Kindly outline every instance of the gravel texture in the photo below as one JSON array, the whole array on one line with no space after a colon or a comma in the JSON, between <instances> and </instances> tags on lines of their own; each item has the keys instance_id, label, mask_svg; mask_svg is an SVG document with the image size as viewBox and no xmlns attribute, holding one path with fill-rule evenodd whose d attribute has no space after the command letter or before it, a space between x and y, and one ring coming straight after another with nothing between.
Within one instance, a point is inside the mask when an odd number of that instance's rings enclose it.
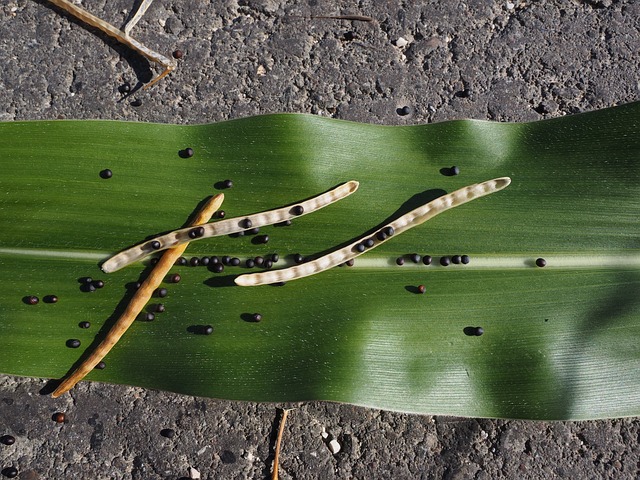
<instances>
[{"instance_id":1,"label":"gravel texture","mask_svg":"<svg viewBox=\"0 0 640 480\"><path fill-rule=\"evenodd\" d=\"M528 121L599 109L640 99L640 2L632 0L446 1L427 0L413 2L285 0L155 1L131 35L166 55L179 48L184 54L176 71L153 88L124 97L118 88L152 78L149 64L118 44L71 19L44 0L2 0L0 10L0 120L92 118L179 123L201 123L275 112L300 112L379 124L416 124L468 117L501 121ZM199 470L203 478L268 478L281 405L227 402L86 382L56 401L38 394L45 381L0 376L0 435L15 435L15 445L0 445L0 470L15 465L21 479L87 478L104 479L187 479L189 466ZM640 474L640 423L634 419L553 423L418 416L319 402L296 405L288 420L281 458L281 479L388 478L400 479L593 478L637 479ZM84 0L84 7L119 27L135 0ZM343 14L367 15L374 21L351 21L313 17ZM51 419L56 412L65 412L67 421L60 425ZM328 443L335 438L341 445L340 451L332 455ZM165 429L175 430L172 439L160 433Z\"/></svg>"}]
</instances>

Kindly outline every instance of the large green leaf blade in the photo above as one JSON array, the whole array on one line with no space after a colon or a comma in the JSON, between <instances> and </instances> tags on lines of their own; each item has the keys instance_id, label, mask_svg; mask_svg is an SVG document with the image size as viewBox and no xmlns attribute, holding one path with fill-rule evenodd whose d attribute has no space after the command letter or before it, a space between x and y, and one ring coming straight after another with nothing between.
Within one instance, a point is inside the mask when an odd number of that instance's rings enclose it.
<instances>
[{"instance_id":1,"label":"large green leaf blade","mask_svg":"<svg viewBox=\"0 0 640 480\"><path fill-rule=\"evenodd\" d=\"M279 287L244 288L229 286L240 268L216 275L203 268L182 268L183 282L170 288L166 312L153 323L136 322L107 358L108 369L91 373L90 379L224 398L271 401L326 399L407 411L476 416L536 418L592 418L640 413L640 367L636 345L640 331L638 215L640 211L640 103L602 111L527 125L463 121L413 127L381 127L296 115L262 116L212 125L184 126L106 122L23 122L0 125L0 340L2 373L56 378L64 374L93 340L105 331L128 294L124 284L137 280L143 267L139 264L107 276L99 272L99 259L155 233L179 227L201 199L215 191L212 185L227 178L235 180L223 207L228 215L242 215L295 202L354 178L362 183L356 194L315 214L300 218L290 227L268 227L268 247L226 237L193 243L187 252L192 255L227 254L243 258L271 252L313 254L350 240L420 201L468 184L506 175L514 180L506 190L452 210L360 257L353 268L340 268ZM394 265L395 257L415 251L435 256L465 253L473 258L469 266ZM108 286L92 294L80 292L78 279L84 276L104 278ZM58 294L58 304L28 306L20 300L27 294ZM189 327L211 323L214 336L193 335ZM459 177L443 177L440 170L455 164L462 168ZM466 336L463 328L481 325L487 332L481 337ZM258 311L266 318L259 324L244 321L242 315ZM69 337L83 340L79 351L64 347ZM538 255L550 260L545 270L531 266ZM176 153L190 145L197 155L185 160ZM102 181L97 172L111 167L114 178ZM89 319L93 328L80 331L77 323ZM427 286L426 296L413 293L419 283Z\"/></svg>"}]
</instances>

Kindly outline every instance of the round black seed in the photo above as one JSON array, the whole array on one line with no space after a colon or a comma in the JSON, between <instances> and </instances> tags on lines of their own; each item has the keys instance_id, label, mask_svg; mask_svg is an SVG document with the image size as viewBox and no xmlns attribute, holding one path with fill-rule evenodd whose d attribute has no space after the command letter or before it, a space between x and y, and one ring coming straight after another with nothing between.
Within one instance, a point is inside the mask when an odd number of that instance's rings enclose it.
<instances>
[{"instance_id":1,"label":"round black seed","mask_svg":"<svg viewBox=\"0 0 640 480\"><path fill-rule=\"evenodd\" d=\"M393 227L392 226L388 226L384 229L384 233L389 237L393 235L394 235L395 231Z\"/></svg>"},{"instance_id":2,"label":"round black seed","mask_svg":"<svg viewBox=\"0 0 640 480\"><path fill-rule=\"evenodd\" d=\"M39 298L36 296L30 295L32 296L28 296L26 300L29 305L35 305L39 303Z\"/></svg>"},{"instance_id":3,"label":"round black seed","mask_svg":"<svg viewBox=\"0 0 640 480\"><path fill-rule=\"evenodd\" d=\"M161 245L159 241L155 240L157 241L153 241L150 243L150 247L155 250L156 250L160 249Z\"/></svg>"},{"instance_id":4,"label":"round black seed","mask_svg":"<svg viewBox=\"0 0 640 480\"><path fill-rule=\"evenodd\" d=\"M241 222L241 226L244 228L249 229L251 228L253 224L251 220L248 217Z\"/></svg>"},{"instance_id":5,"label":"round black seed","mask_svg":"<svg viewBox=\"0 0 640 480\"><path fill-rule=\"evenodd\" d=\"M5 445L13 445L15 442L15 437L14 437L10 435L5 435L1 437L0 438L0 443L4 444Z\"/></svg>"},{"instance_id":6,"label":"round black seed","mask_svg":"<svg viewBox=\"0 0 640 480\"><path fill-rule=\"evenodd\" d=\"M255 261L255 265L260 266L262 266L264 262L264 258L260 256L256 256L254 260Z\"/></svg>"},{"instance_id":7,"label":"round black seed","mask_svg":"<svg viewBox=\"0 0 640 480\"><path fill-rule=\"evenodd\" d=\"M419 285L417 288L419 293L422 294L424 294L426 291L426 287L423 285Z\"/></svg>"},{"instance_id":8,"label":"round black seed","mask_svg":"<svg viewBox=\"0 0 640 480\"><path fill-rule=\"evenodd\" d=\"M452 263L456 264L460 264L462 260L461 256L459 255L455 255L451 257L451 259Z\"/></svg>"},{"instance_id":9,"label":"round black seed","mask_svg":"<svg viewBox=\"0 0 640 480\"><path fill-rule=\"evenodd\" d=\"M184 54L182 50L176 49L172 54L172 56L176 59L180 59L182 58Z\"/></svg>"},{"instance_id":10,"label":"round black seed","mask_svg":"<svg viewBox=\"0 0 640 480\"><path fill-rule=\"evenodd\" d=\"M105 169L101 171L100 172L99 174L102 179L108 179L112 177L113 176L113 172L109 169Z\"/></svg>"},{"instance_id":11,"label":"round black seed","mask_svg":"<svg viewBox=\"0 0 640 480\"><path fill-rule=\"evenodd\" d=\"M269 235L261 235L257 237L256 237L255 241L258 243L260 243L265 244L269 242Z\"/></svg>"},{"instance_id":12,"label":"round black seed","mask_svg":"<svg viewBox=\"0 0 640 480\"><path fill-rule=\"evenodd\" d=\"M291 210L291 213L298 216L303 214L304 212L304 208L300 205L296 205L298 206L294 206Z\"/></svg>"},{"instance_id":13,"label":"round black seed","mask_svg":"<svg viewBox=\"0 0 640 480\"><path fill-rule=\"evenodd\" d=\"M86 329L90 328L91 325L90 322L86 321L83 321L78 324L78 326L81 328Z\"/></svg>"},{"instance_id":14,"label":"round black seed","mask_svg":"<svg viewBox=\"0 0 640 480\"><path fill-rule=\"evenodd\" d=\"M229 264L232 266L236 266L240 265L240 259L236 257L234 257L230 259Z\"/></svg>"},{"instance_id":15,"label":"round black seed","mask_svg":"<svg viewBox=\"0 0 640 480\"><path fill-rule=\"evenodd\" d=\"M193 239L201 237L204 235L205 231L204 227L200 226L195 228L194 228L189 231L188 236Z\"/></svg>"},{"instance_id":16,"label":"round black seed","mask_svg":"<svg viewBox=\"0 0 640 480\"><path fill-rule=\"evenodd\" d=\"M187 265L188 262L187 261L185 257L180 257L176 260L175 265L179 265L182 266Z\"/></svg>"},{"instance_id":17,"label":"round black seed","mask_svg":"<svg viewBox=\"0 0 640 480\"><path fill-rule=\"evenodd\" d=\"M254 235L258 233L259 233L259 227L255 227L248 230L245 232L243 232L247 235Z\"/></svg>"},{"instance_id":18,"label":"round black seed","mask_svg":"<svg viewBox=\"0 0 640 480\"><path fill-rule=\"evenodd\" d=\"M162 298L167 296L168 292L169 291L165 288L160 288L156 290L157 296Z\"/></svg>"},{"instance_id":19,"label":"round black seed","mask_svg":"<svg viewBox=\"0 0 640 480\"><path fill-rule=\"evenodd\" d=\"M255 261L252 259L247 259L245 263L245 264L247 268L253 268L255 265Z\"/></svg>"},{"instance_id":20,"label":"round black seed","mask_svg":"<svg viewBox=\"0 0 640 480\"><path fill-rule=\"evenodd\" d=\"M106 363L104 361L100 361L94 368L100 370L106 368Z\"/></svg>"},{"instance_id":21,"label":"round black seed","mask_svg":"<svg viewBox=\"0 0 640 480\"><path fill-rule=\"evenodd\" d=\"M383 241L387 238L387 234L383 231L379 231L376 236L379 239L377 240Z\"/></svg>"},{"instance_id":22,"label":"round black seed","mask_svg":"<svg viewBox=\"0 0 640 480\"><path fill-rule=\"evenodd\" d=\"M279 254L275 253L274 252L271 256L271 260L273 263L277 263L279 260L280 259Z\"/></svg>"},{"instance_id":23,"label":"round black seed","mask_svg":"<svg viewBox=\"0 0 640 480\"><path fill-rule=\"evenodd\" d=\"M288 219L278 224L280 226L288 226L292 225L292 221Z\"/></svg>"},{"instance_id":24,"label":"round black seed","mask_svg":"<svg viewBox=\"0 0 640 480\"><path fill-rule=\"evenodd\" d=\"M293 255L293 259L296 264L299 264L303 262L304 261L304 257L300 254L298 253Z\"/></svg>"},{"instance_id":25,"label":"round black seed","mask_svg":"<svg viewBox=\"0 0 640 480\"><path fill-rule=\"evenodd\" d=\"M160 433L163 437L170 438L174 438L175 436L175 432L173 429L167 428L166 429L162 429Z\"/></svg>"},{"instance_id":26,"label":"round black seed","mask_svg":"<svg viewBox=\"0 0 640 480\"><path fill-rule=\"evenodd\" d=\"M211 264L216 264L221 262L217 256L213 256L209 258L211 259L210 260Z\"/></svg>"},{"instance_id":27,"label":"round black seed","mask_svg":"<svg viewBox=\"0 0 640 480\"><path fill-rule=\"evenodd\" d=\"M409 258L410 258L413 263L419 263L421 259L420 255L416 253L412 253L414 254L411 254Z\"/></svg>"},{"instance_id":28,"label":"round black seed","mask_svg":"<svg viewBox=\"0 0 640 480\"><path fill-rule=\"evenodd\" d=\"M230 180L228 179L223 181L223 187L227 189L233 187L233 182Z\"/></svg>"},{"instance_id":29,"label":"round black seed","mask_svg":"<svg viewBox=\"0 0 640 480\"><path fill-rule=\"evenodd\" d=\"M141 99L136 99L129 104L134 107L138 107L142 106L143 103Z\"/></svg>"},{"instance_id":30,"label":"round black seed","mask_svg":"<svg viewBox=\"0 0 640 480\"><path fill-rule=\"evenodd\" d=\"M193 257L189 260L189 264L194 267L198 266L200 263L200 259L197 257Z\"/></svg>"},{"instance_id":31,"label":"round black seed","mask_svg":"<svg viewBox=\"0 0 640 480\"><path fill-rule=\"evenodd\" d=\"M84 285L83 291L88 292L93 292L96 290L96 286L92 283L87 283L89 284ZM139 288L139 287L140 286L136 287Z\"/></svg>"},{"instance_id":32,"label":"round black seed","mask_svg":"<svg viewBox=\"0 0 640 480\"><path fill-rule=\"evenodd\" d=\"M125 94L130 92L131 88L131 85L127 82L118 87L118 89L121 94Z\"/></svg>"},{"instance_id":33,"label":"round black seed","mask_svg":"<svg viewBox=\"0 0 640 480\"><path fill-rule=\"evenodd\" d=\"M231 257L229 256L224 256L221 258L222 264L227 265L229 265L231 260Z\"/></svg>"},{"instance_id":34,"label":"round black seed","mask_svg":"<svg viewBox=\"0 0 640 480\"><path fill-rule=\"evenodd\" d=\"M3 475L8 478L13 478L17 477L18 473L18 472L17 468L13 467L7 467L2 470L2 475Z\"/></svg>"},{"instance_id":35,"label":"round black seed","mask_svg":"<svg viewBox=\"0 0 640 480\"><path fill-rule=\"evenodd\" d=\"M140 288L142 284L140 283L142 282L136 282L134 285L134 289L136 289L136 290Z\"/></svg>"},{"instance_id":36,"label":"round black seed","mask_svg":"<svg viewBox=\"0 0 640 480\"><path fill-rule=\"evenodd\" d=\"M459 167L455 166L452 166L450 169L450 174L453 175L457 175L461 172L460 171Z\"/></svg>"},{"instance_id":37,"label":"round black seed","mask_svg":"<svg viewBox=\"0 0 640 480\"><path fill-rule=\"evenodd\" d=\"M159 258L155 257L150 259L150 265L153 266L157 265L158 261L159 263Z\"/></svg>"},{"instance_id":38,"label":"round black seed","mask_svg":"<svg viewBox=\"0 0 640 480\"><path fill-rule=\"evenodd\" d=\"M224 265L221 263L217 263L213 265L212 269L214 273L222 273L224 270Z\"/></svg>"},{"instance_id":39,"label":"round black seed","mask_svg":"<svg viewBox=\"0 0 640 480\"><path fill-rule=\"evenodd\" d=\"M409 106L404 106L402 107L397 109L397 114L401 116L405 116L410 114L411 112L411 110Z\"/></svg>"},{"instance_id":40,"label":"round black seed","mask_svg":"<svg viewBox=\"0 0 640 480\"><path fill-rule=\"evenodd\" d=\"M213 328L211 325L207 325L202 328L202 333L206 335L210 335L212 334L214 329Z\"/></svg>"},{"instance_id":41,"label":"round black seed","mask_svg":"<svg viewBox=\"0 0 640 480\"><path fill-rule=\"evenodd\" d=\"M440 258L440 263L442 266L446 266L450 265L451 261L449 257L444 256Z\"/></svg>"},{"instance_id":42,"label":"round black seed","mask_svg":"<svg viewBox=\"0 0 640 480\"><path fill-rule=\"evenodd\" d=\"M375 242L372 238L368 238L363 242L365 247L367 248L371 248L375 243Z\"/></svg>"},{"instance_id":43,"label":"round black seed","mask_svg":"<svg viewBox=\"0 0 640 480\"><path fill-rule=\"evenodd\" d=\"M357 243L354 248L356 251L361 253L364 252L365 248L364 244L360 243Z\"/></svg>"},{"instance_id":44,"label":"round black seed","mask_svg":"<svg viewBox=\"0 0 640 480\"><path fill-rule=\"evenodd\" d=\"M272 260L266 259L268 260L264 260L263 264L263 268L268 269L272 268L273 264Z\"/></svg>"},{"instance_id":45,"label":"round black seed","mask_svg":"<svg viewBox=\"0 0 640 480\"><path fill-rule=\"evenodd\" d=\"M396 260L396 264L400 266L403 265L404 265L405 261L403 257L398 257Z\"/></svg>"},{"instance_id":46,"label":"round black seed","mask_svg":"<svg viewBox=\"0 0 640 480\"><path fill-rule=\"evenodd\" d=\"M425 255L422 260L424 265L431 265L432 261L432 257L429 255Z\"/></svg>"},{"instance_id":47,"label":"round black seed","mask_svg":"<svg viewBox=\"0 0 640 480\"><path fill-rule=\"evenodd\" d=\"M252 316L252 321L256 322L260 322L262 319L262 315L259 313L254 313Z\"/></svg>"},{"instance_id":48,"label":"round black seed","mask_svg":"<svg viewBox=\"0 0 640 480\"><path fill-rule=\"evenodd\" d=\"M195 229L198 237L202 237L204 235L205 231L204 227L202 226L200 226Z\"/></svg>"},{"instance_id":49,"label":"round black seed","mask_svg":"<svg viewBox=\"0 0 640 480\"><path fill-rule=\"evenodd\" d=\"M155 314L150 312L149 312L142 314L142 319L145 321L154 321L155 319Z\"/></svg>"},{"instance_id":50,"label":"round black seed","mask_svg":"<svg viewBox=\"0 0 640 480\"><path fill-rule=\"evenodd\" d=\"M354 259L351 259L346 262L345 263L346 266L350 267L354 266L355 263Z\"/></svg>"},{"instance_id":51,"label":"round black seed","mask_svg":"<svg viewBox=\"0 0 640 480\"><path fill-rule=\"evenodd\" d=\"M183 150L183 153L186 158L189 158L193 156L194 154L194 150L191 148L187 148Z\"/></svg>"},{"instance_id":52,"label":"round black seed","mask_svg":"<svg viewBox=\"0 0 640 480\"><path fill-rule=\"evenodd\" d=\"M156 305L154 309L156 313L161 313L165 312L166 309L164 304L160 303Z\"/></svg>"},{"instance_id":53,"label":"round black seed","mask_svg":"<svg viewBox=\"0 0 640 480\"><path fill-rule=\"evenodd\" d=\"M478 326L479 327L475 327L474 331L474 335L476 336L480 336L483 335L484 331L484 329L483 328Z\"/></svg>"},{"instance_id":54,"label":"round black seed","mask_svg":"<svg viewBox=\"0 0 640 480\"><path fill-rule=\"evenodd\" d=\"M105 284L105 282L101 280L96 280L92 282L92 285L97 289L103 288Z\"/></svg>"},{"instance_id":55,"label":"round black seed","mask_svg":"<svg viewBox=\"0 0 640 480\"><path fill-rule=\"evenodd\" d=\"M87 284L89 284L93 282L93 279L90 277L86 277L82 278L82 283Z\"/></svg>"},{"instance_id":56,"label":"round black seed","mask_svg":"<svg viewBox=\"0 0 640 480\"><path fill-rule=\"evenodd\" d=\"M69 348L78 348L81 344L80 340L76 339L69 339L68 341L67 339L66 346Z\"/></svg>"},{"instance_id":57,"label":"round black seed","mask_svg":"<svg viewBox=\"0 0 640 480\"><path fill-rule=\"evenodd\" d=\"M206 256L200 259L200 264L204 266L208 266L209 265L211 261L210 257Z\"/></svg>"},{"instance_id":58,"label":"round black seed","mask_svg":"<svg viewBox=\"0 0 640 480\"><path fill-rule=\"evenodd\" d=\"M181 275L176 273L177 274L174 274L170 275L169 280L172 283L179 283L181 279Z\"/></svg>"},{"instance_id":59,"label":"round black seed","mask_svg":"<svg viewBox=\"0 0 640 480\"><path fill-rule=\"evenodd\" d=\"M470 263L470 259L469 255L462 255L461 258L461 263L466 265Z\"/></svg>"},{"instance_id":60,"label":"round black seed","mask_svg":"<svg viewBox=\"0 0 640 480\"><path fill-rule=\"evenodd\" d=\"M227 213L223 210L218 210L214 215L215 218L219 218L220 219L225 218L226 214Z\"/></svg>"},{"instance_id":61,"label":"round black seed","mask_svg":"<svg viewBox=\"0 0 640 480\"><path fill-rule=\"evenodd\" d=\"M536 266L541 267L541 268L546 266L547 263L545 259L543 258L537 258L535 262Z\"/></svg>"},{"instance_id":62,"label":"round black seed","mask_svg":"<svg viewBox=\"0 0 640 480\"><path fill-rule=\"evenodd\" d=\"M63 423L66 421L66 417L65 413L61 412L57 412L53 414L52 419L57 423Z\"/></svg>"}]
</instances>

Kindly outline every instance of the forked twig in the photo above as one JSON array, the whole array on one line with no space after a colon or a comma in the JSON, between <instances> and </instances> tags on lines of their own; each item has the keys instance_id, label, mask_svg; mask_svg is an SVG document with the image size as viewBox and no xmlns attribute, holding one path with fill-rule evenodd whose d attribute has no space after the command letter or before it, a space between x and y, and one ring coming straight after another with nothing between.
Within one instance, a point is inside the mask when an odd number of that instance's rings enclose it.
<instances>
[{"instance_id":1,"label":"forked twig","mask_svg":"<svg viewBox=\"0 0 640 480\"><path fill-rule=\"evenodd\" d=\"M147 59L158 64L164 68L164 71L144 86L143 89L149 88L167 75L176 68L176 64L174 60L166 57L161 54L150 49L121 30L108 23L79 6L68 0L47 0L51 3L64 10L74 17L89 25L101 30L102 32L134 50ZM148 7L148 2L145 8Z\"/></svg>"},{"instance_id":2,"label":"forked twig","mask_svg":"<svg viewBox=\"0 0 640 480\"><path fill-rule=\"evenodd\" d=\"M154 291L160 284L175 262L183 254L189 243L185 243L174 248L167 250L136 292L125 310L110 330L105 338L94 350L70 375L65 378L52 394L53 399L58 397L71 389L91 371L109 352L124 334L153 295ZM224 194L218 194L209 199L190 222L190 226L196 226L207 222L223 202Z\"/></svg>"}]
</instances>

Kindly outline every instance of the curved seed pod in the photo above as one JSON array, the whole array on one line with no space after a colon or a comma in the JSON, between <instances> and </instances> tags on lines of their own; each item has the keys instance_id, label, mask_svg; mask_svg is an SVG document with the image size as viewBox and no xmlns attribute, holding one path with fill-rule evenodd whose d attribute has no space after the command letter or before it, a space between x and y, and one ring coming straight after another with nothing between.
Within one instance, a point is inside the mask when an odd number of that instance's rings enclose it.
<instances>
[{"instance_id":1,"label":"curved seed pod","mask_svg":"<svg viewBox=\"0 0 640 480\"><path fill-rule=\"evenodd\" d=\"M160 250L171 248L190 241L236 233L255 227L259 227L284 222L311 213L348 196L355 192L360 184L356 181L349 181L329 191L304 201L280 208L246 216L227 219L212 223L202 225L204 232L195 238L189 235L193 227L189 227L173 231L164 235L155 237L115 255L103 263L101 267L105 273L111 273L145 257L154 252L145 247L151 242L159 241L161 245ZM298 215L292 212L293 207L301 206L304 211Z\"/></svg>"},{"instance_id":2,"label":"curved seed pod","mask_svg":"<svg viewBox=\"0 0 640 480\"><path fill-rule=\"evenodd\" d=\"M468 186L438 198L407 213L379 229L377 233L384 233L384 235L373 234L361 237L348 245L309 262L283 269L250 274L241 275L234 280L236 284L242 286L254 286L289 281L318 273L348 261L385 242L391 237L421 224L442 212L481 197L501 190L509 185L511 181L507 176ZM369 238L374 240L370 248L361 252L357 245Z\"/></svg>"},{"instance_id":3,"label":"curved seed pod","mask_svg":"<svg viewBox=\"0 0 640 480\"><path fill-rule=\"evenodd\" d=\"M89 373L105 357L126 331L151 298L155 289L159 286L164 278L177 260L187 248L188 244L186 243L166 251L132 298L126 309L112 327L105 338L81 364L69 375L64 379L52 394L52 398L57 398L71 389ZM197 225L208 221L222 203L224 198L224 194L217 194L210 199L197 213L191 224Z\"/></svg>"}]
</instances>

